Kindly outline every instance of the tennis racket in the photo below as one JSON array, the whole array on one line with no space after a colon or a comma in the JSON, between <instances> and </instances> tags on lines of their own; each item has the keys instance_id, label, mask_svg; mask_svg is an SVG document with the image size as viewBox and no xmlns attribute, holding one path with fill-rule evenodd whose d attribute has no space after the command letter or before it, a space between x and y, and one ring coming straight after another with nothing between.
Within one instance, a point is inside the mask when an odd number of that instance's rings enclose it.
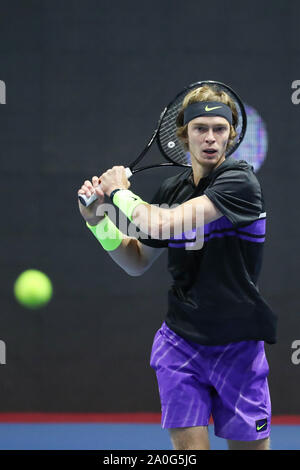
<instances>
[{"instance_id":1,"label":"tennis racket","mask_svg":"<svg viewBox=\"0 0 300 470\"><path fill-rule=\"evenodd\" d=\"M191 90L201 87L205 85L209 85L228 94L234 100L238 114L238 121L236 129L237 135L233 144L226 152L226 158L236 150L243 140L247 126L247 117L244 105L239 96L228 86L219 82L209 80L196 82L189 85L176 95L174 99L165 107L160 116L156 128L146 146L136 159L126 168L126 175L128 179L135 173L156 167L174 166L185 167L191 167L190 156L179 139L176 134L176 119L184 98ZM154 143L155 140L160 151L166 162L162 162L142 167L135 168L144 157ZM97 195L95 193L88 197L82 195L78 195L80 202L87 207L97 199Z\"/></svg>"}]
</instances>

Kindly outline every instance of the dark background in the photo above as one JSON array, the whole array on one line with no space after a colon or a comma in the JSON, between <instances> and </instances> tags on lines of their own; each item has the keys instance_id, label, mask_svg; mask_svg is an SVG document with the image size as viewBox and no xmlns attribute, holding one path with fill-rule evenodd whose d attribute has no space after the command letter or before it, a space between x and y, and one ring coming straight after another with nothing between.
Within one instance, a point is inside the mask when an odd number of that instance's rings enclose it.
<instances>
[{"instance_id":1,"label":"dark background","mask_svg":"<svg viewBox=\"0 0 300 470\"><path fill-rule=\"evenodd\" d=\"M300 367L291 363L292 341L300 338L299 285L299 251L298 188L300 164L299 153L299 127L300 107L291 102L292 82L300 78L299 1L175 1L34 0L0 1L0 79L5 81L7 89L6 104L0 106L1 192L1 296L0 339L5 341L7 349L6 365L0 365L0 411L110 412L161 411L154 371L148 366L153 337L163 321L167 304L166 292L170 283L165 253L143 277L130 277L115 265L87 229L78 211L76 194L83 181L116 164L127 164L142 149L162 108L178 91L191 82L207 78L224 82L236 89L245 101L259 111L267 126L269 145L267 158L258 175L264 190L268 215L268 233L259 290L279 316L278 344L266 347L271 370L269 378L274 414L300 413L299 388ZM36 268L48 273L54 285L54 298L46 307L35 312L18 306L13 296L13 284L19 273L28 268ZM164 179L178 170L169 169L146 172L132 180L132 190L148 201Z\"/></svg>"}]
</instances>

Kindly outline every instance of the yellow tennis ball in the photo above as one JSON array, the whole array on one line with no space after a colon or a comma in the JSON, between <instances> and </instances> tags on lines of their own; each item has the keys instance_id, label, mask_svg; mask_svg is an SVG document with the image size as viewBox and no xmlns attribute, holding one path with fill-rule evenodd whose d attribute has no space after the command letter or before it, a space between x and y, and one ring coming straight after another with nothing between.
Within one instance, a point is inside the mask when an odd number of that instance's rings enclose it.
<instances>
[{"instance_id":1,"label":"yellow tennis ball","mask_svg":"<svg viewBox=\"0 0 300 470\"><path fill-rule=\"evenodd\" d=\"M33 269L29 269L20 274L16 280L14 286L14 293L17 300L22 306L33 309L39 308L46 305L50 300L52 296L53 291L52 284L50 280L47 275L42 272L38 270Z\"/></svg>"}]
</instances>

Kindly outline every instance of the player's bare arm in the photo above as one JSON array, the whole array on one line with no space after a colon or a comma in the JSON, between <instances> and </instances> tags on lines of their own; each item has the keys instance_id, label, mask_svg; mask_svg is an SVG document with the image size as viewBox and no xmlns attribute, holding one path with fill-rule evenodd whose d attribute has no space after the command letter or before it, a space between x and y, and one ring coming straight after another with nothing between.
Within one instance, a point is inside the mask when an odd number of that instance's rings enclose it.
<instances>
[{"instance_id":1,"label":"player's bare arm","mask_svg":"<svg viewBox=\"0 0 300 470\"><path fill-rule=\"evenodd\" d=\"M162 253L165 249L155 249L142 244L137 239L124 235L121 244L113 251L108 251L108 253L113 260L128 274L132 276L138 276L144 273ZM95 226L103 220L103 215L97 215L99 206L104 203L104 194L99 185L99 177L93 176L91 181L86 179L77 194L84 194L89 197L96 192L98 197L94 203L88 207L85 207L78 199L79 208L81 215L90 226ZM126 180L122 180L123 173L118 168L116 182L121 185L127 186ZM111 174L112 170L109 170L109 174Z\"/></svg>"},{"instance_id":2,"label":"player's bare arm","mask_svg":"<svg viewBox=\"0 0 300 470\"><path fill-rule=\"evenodd\" d=\"M133 221L142 231L159 239L163 239L165 234L169 231L171 236L180 233L181 229L186 227L190 230L201 227L222 217L222 214L210 200L207 196L203 195L192 199L180 205L173 209L167 209L161 208L148 204L139 204L134 210L132 216Z\"/></svg>"},{"instance_id":3,"label":"player's bare arm","mask_svg":"<svg viewBox=\"0 0 300 470\"><path fill-rule=\"evenodd\" d=\"M131 276L139 276L146 272L150 268L154 262L165 250L165 248L154 248L144 245L134 238L128 237L124 235L124 238L120 246L115 250L111 252L108 252L110 256L125 272Z\"/></svg>"},{"instance_id":4,"label":"player's bare arm","mask_svg":"<svg viewBox=\"0 0 300 470\"><path fill-rule=\"evenodd\" d=\"M180 232L183 227L187 227L191 230L204 225L220 218L222 214L210 200L207 196L203 195L192 199L180 205L173 209L160 208L150 204L148 204L143 201L135 207L131 215L132 222L142 231L153 238L164 239L164 234L168 233L172 236ZM124 167L114 167L101 175L101 185L104 192L109 196L116 190L125 190L129 188L129 183L126 177Z\"/></svg>"}]
</instances>

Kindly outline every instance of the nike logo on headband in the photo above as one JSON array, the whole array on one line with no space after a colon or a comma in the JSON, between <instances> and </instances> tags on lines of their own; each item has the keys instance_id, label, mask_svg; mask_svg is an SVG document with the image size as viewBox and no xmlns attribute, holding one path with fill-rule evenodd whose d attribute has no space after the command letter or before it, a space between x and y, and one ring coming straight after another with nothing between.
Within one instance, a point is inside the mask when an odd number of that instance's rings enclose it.
<instances>
[{"instance_id":1,"label":"nike logo on headband","mask_svg":"<svg viewBox=\"0 0 300 470\"><path fill-rule=\"evenodd\" d=\"M206 111L210 111L221 108L223 106L220 106L209 108L208 105L206 105L205 110Z\"/></svg>"}]
</instances>

